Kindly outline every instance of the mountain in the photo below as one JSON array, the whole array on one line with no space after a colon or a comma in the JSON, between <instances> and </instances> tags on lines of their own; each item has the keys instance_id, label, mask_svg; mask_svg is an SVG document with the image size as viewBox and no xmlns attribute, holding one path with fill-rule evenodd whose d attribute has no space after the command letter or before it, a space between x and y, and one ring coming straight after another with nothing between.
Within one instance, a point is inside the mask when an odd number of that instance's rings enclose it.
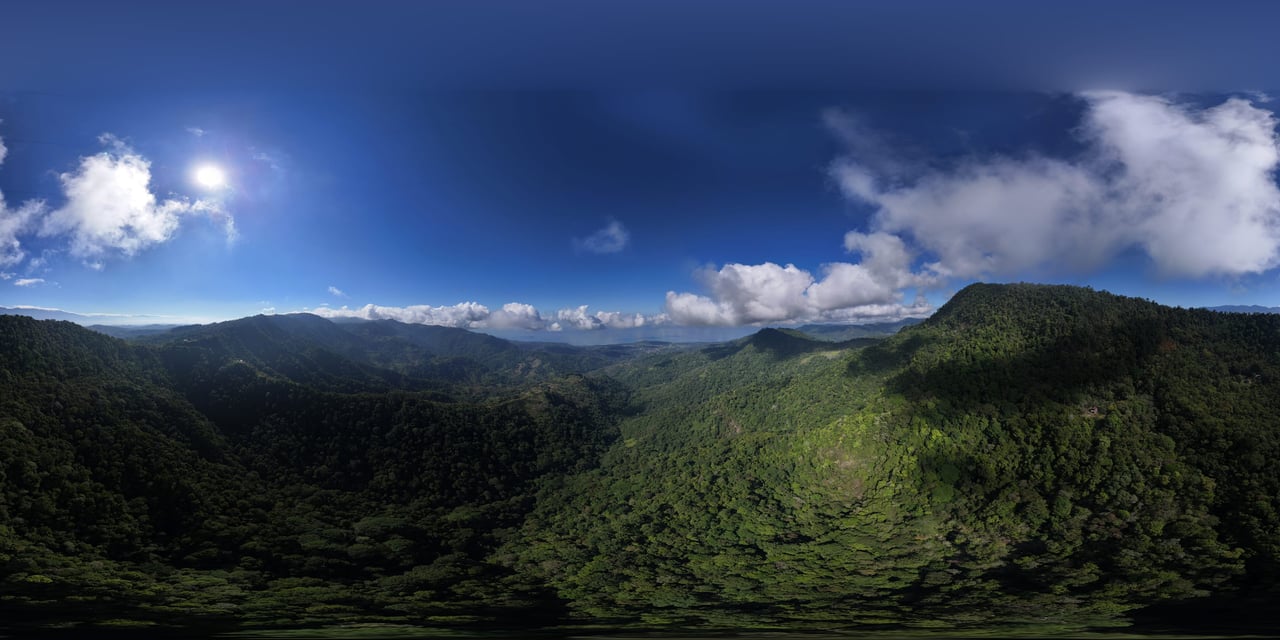
<instances>
[{"instance_id":1,"label":"mountain","mask_svg":"<svg viewBox=\"0 0 1280 640\"><path fill-rule=\"evenodd\" d=\"M174 324L121 325L112 325L93 324L84 326L89 329L114 337L124 339L135 339L168 331L181 326Z\"/></svg>"},{"instance_id":2,"label":"mountain","mask_svg":"<svg viewBox=\"0 0 1280 640\"><path fill-rule=\"evenodd\" d=\"M0 307L0 315L22 315L41 320L62 320L74 322L78 324L88 324L102 320L98 317L86 315L54 309L26 306L19 307Z\"/></svg>"},{"instance_id":3,"label":"mountain","mask_svg":"<svg viewBox=\"0 0 1280 640\"><path fill-rule=\"evenodd\" d=\"M915 318L906 318L898 321L850 325L846 324L811 324L799 326L794 329L813 338L837 342L859 338L871 338L886 337L894 334L905 327L920 323L923 319Z\"/></svg>"},{"instance_id":4,"label":"mountain","mask_svg":"<svg viewBox=\"0 0 1280 640\"><path fill-rule=\"evenodd\" d=\"M1280 445L1275 425L1280 423L1280 318L1170 309L1149 302L1069 287L971 285L930 318L876 344L819 352L784 332L763 332L742 344L640 360L618 374L639 406L619 424L622 443L604 457L599 468L566 480L567 491L538 505L516 565L551 585L585 617L635 616L655 624L806 625L944 624L952 628L995 625L1032 615L1059 624L1099 623L1159 602L1179 601L1176 610L1205 612L1235 599L1232 620L1275 604L1280 540Z\"/></svg>"},{"instance_id":5,"label":"mountain","mask_svg":"<svg viewBox=\"0 0 1280 640\"><path fill-rule=\"evenodd\" d=\"M1209 307L1208 309L1214 311L1237 313L1280 313L1280 307L1269 307L1257 305L1225 305L1223 306Z\"/></svg>"},{"instance_id":6,"label":"mountain","mask_svg":"<svg viewBox=\"0 0 1280 640\"><path fill-rule=\"evenodd\" d=\"M133 624L200 625L333 621L356 615L423 617L463 609L492 616L516 606L527 616L559 609L543 602L536 587L500 586L510 572L487 561L489 554L519 526L543 483L591 465L617 434L610 422L620 391L574 375L469 399L399 387L372 393L371 367L312 350L322 342L339 349L355 338L332 332L320 318L250 318L213 327L184 329L156 344L128 343L68 323L0 316L0 521L0 626L22 628L124 619ZM324 371L296 380L286 365L318 364ZM334 382L342 371L353 375L347 386ZM292 347L307 353L286 359ZM205 372L192 375L183 361Z\"/></svg>"},{"instance_id":7,"label":"mountain","mask_svg":"<svg viewBox=\"0 0 1280 640\"><path fill-rule=\"evenodd\" d=\"M555 344L517 343L458 328L403 323L391 320L338 323L310 314L263 315L207 325L194 325L136 337L140 342L161 347L182 378L202 379L226 362L242 361L268 373L295 381L334 390L444 389L461 394L465 386L471 393L483 396L495 387L518 387L528 382L593 370L646 351L681 349L680 345L648 344L577 347Z\"/></svg>"},{"instance_id":8,"label":"mountain","mask_svg":"<svg viewBox=\"0 0 1280 640\"><path fill-rule=\"evenodd\" d=\"M0 625L19 632L56 624L153 624L210 630L371 622L423 625L620 625L631 629L978 630L1073 633L1132 624L1195 632L1194 620L1231 621L1243 632L1274 629L1280 586L1280 316L1179 309L1076 287L973 284L924 321L885 337L829 342L795 330L765 329L736 341L680 348L654 344L605 349L512 343L466 331L386 322L335 324L314 316L261 316L121 341L63 322L0 316Z\"/></svg>"}]
</instances>

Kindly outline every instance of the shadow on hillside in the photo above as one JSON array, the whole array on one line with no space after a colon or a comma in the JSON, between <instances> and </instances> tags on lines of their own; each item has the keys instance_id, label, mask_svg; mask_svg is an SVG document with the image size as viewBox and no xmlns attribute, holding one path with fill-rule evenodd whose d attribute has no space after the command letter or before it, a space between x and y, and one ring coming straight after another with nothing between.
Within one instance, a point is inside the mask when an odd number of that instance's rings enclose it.
<instances>
[{"instance_id":1,"label":"shadow on hillside","mask_svg":"<svg viewBox=\"0 0 1280 640\"><path fill-rule=\"evenodd\" d=\"M1081 326L1022 350L1001 352L998 347L962 337L946 340L936 335L914 335L896 344L871 347L849 365L848 375L893 372L886 382L886 390L912 401L927 400L946 401L953 411L971 411L980 407L1013 410L1031 408L1043 402L1070 403L1097 403L1096 393L1114 389L1117 382L1126 381L1130 390L1146 381L1143 373L1168 333L1163 324L1149 319L1137 319L1101 327Z\"/></svg>"},{"instance_id":2,"label":"shadow on hillside","mask_svg":"<svg viewBox=\"0 0 1280 640\"><path fill-rule=\"evenodd\" d=\"M705 347L700 351L713 361L717 361L735 355L752 347L757 351L768 355L770 359L778 361L801 355L818 352L864 347L880 343L883 338L856 338L841 342L832 342L817 340L774 329L765 329L744 339Z\"/></svg>"},{"instance_id":3,"label":"shadow on hillside","mask_svg":"<svg viewBox=\"0 0 1280 640\"><path fill-rule=\"evenodd\" d=\"M1030 468L1055 470L1057 462L1037 462L1039 437L1011 430L980 433L965 423L970 416L997 418L1049 411L1048 419L1028 418L1024 420L1051 429L1055 415L1087 415L1108 397L1143 392L1152 358L1157 357L1167 329L1159 320L1140 318L1110 322L1061 323L1055 336L1024 331L1020 336L984 333L938 327L867 349L849 365L848 375L884 374L885 395L898 395L906 400L882 435L903 447L912 446L913 468L903 482L915 485L915 494L943 512L963 494L968 515L985 522L1008 506L1008 520L1022 518L1022 510L1045 505L1055 494L1033 500L1020 497L1034 494L1033 482L1025 475ZM999 558L965 534L953 537L953 561L989 564L968 578L992 581L1011 604L1025 597L1027 602L1034 602L1055 587L1065 562L1045 548L1061 540L1041 530L1012 540ZM913 600L928 601L945 597L928 570L906 589ZM915 419L923 419L932 429L958 429L954 443L933 448L919 434ZM994 465L988 444L970 439L987 437L1014 442L1014 451ZM1085 490L1066 467L1059 469L1063 488ZM1014 493L995 490L1009 482L1026 485Z\"/></svg>"},{"instance_id":4,"label":"shadow on hillside","mask_svg":"<svg viewBox=\"0 0 1280 640\"><path fill-rule=\"evenodd\" d=\"M898 368L906 364L915 352L936 341L936 337L915 333L900 341L871 340L866 349L848 363L846 374L851 377L879 374Z\"/></svg>"}]
</instances>

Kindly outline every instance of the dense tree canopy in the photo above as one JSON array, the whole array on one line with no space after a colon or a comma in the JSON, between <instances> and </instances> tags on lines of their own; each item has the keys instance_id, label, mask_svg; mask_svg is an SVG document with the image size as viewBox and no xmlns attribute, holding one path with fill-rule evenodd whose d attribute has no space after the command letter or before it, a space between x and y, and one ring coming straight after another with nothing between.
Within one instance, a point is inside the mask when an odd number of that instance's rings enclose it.
<instances>
[{"instance_id":1,"label":"dense tree canopy","mask_svg":"<svg viewBox=\"0 0 1280 640\"><path fill-rule=\"evenodd\" d=\"M338 325L310 316L261 317L118 340L66 323L0 316L0 619L13 626L59 623L271 626L361 620L435 625L487 621L541 624L607 620L615 624L831 628L859 625L980 626L1026 620L1075 626L1116 625L1174 602L1183 610L1232 602L1256 610L1277 603L1280 540L1280 317L1175 309L1080 288L973 284L928 320L887 338L824 343L793 331L767 329L736 342L681 349L661 345L597 348L520 345L459 330L384 322Z\"/></svg>"}]
</instances>

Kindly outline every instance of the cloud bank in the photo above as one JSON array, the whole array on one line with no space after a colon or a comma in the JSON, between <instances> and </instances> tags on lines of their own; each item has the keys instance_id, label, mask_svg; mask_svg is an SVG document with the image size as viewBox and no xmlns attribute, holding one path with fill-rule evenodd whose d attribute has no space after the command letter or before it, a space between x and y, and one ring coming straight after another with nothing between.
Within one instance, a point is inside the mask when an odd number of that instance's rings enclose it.
<instances>
[{"instance_id":1,"label":"cloud bank","mask_svg":"<svg viewBox=\"0 0 1280 640\"><path fill-rule=\"evenodd\" d=\"M545 316L531 305L513 302L494 310L475 302L464 302L449 306L418 305L399 307L369 304L356 308L342 307L337 309L323 306L307 311L326 318L351 318L367 320L394 320L407 323L444 326L468 329L494 329L498 330L559 331L566 329L593 330L610 328L617 329L633 328L656 324L663 324L669 321L665 314L648 315L600 311L591 313L586 305L570 309L562 309Z\"/></svg>"}]
</instances>

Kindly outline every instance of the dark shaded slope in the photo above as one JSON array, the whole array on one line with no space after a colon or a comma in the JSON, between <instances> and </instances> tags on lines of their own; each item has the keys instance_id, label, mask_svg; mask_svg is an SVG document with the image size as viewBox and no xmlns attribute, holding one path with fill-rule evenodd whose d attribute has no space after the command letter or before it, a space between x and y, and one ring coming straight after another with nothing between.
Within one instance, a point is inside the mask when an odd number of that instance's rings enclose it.
<instances>
[{"instance_id":1,"label":"dark shaded slope","mask_svg":"<svg viewBox=\"0 0 1280 640\"><path fill-rule=\"evenodd\" d=\"M1176 455L1213 480L1215 498L1213 512L1224 521L1221 528L1230 544L1245 547L1252 576L1274 575L1280 568L1280 466L1280 369L1280 317L1264 314L1226 314L1200 309L1171 309L1147 301L1077 288L1034 285L973 285L962 291L927 322L865 352L864 362L898 362L903 368L889 380L890 387L918 403L944 404L950 414L1015 417L1048 407L1085 416L1097 426L1122 427L1143 404L1141 423L1157 437L1167 437Z\"/></svg>"},{"instance_id":2,"label":"dark shaded slope","mask_svg":"<svg viewBox=\"0 0 1280 640\"><path fill-rule=\"evenodd\" d=\"M321 623L369 618L410 620L429 613L491 617L519 610L531 620L558 610L536 584L521 583L486 557L522 523L540 487L562 475L590 468L615 436L610 420L620 400L608 384L571 376L472 402L442 401L438 394L404 390L340 392L368 388L373 367L352 362L320 345L343 349L361 338L334 333L321 318L254 319L194 330L153 347L126 343L70 324L0 317L0 619L7 628L120 618L171 625ZM174 352L190 356L195 369L184 369Z\"/></svg>"},{"instance_id":3,"label":"dark shaded slope","mask_svg":"<svg viewBox=\"0 0 1280 640\"><path fill-rule=\"evenodd\" d=\"M617 345L589 347L537 343L519 344L484 334L457 328L403 323L389 320L336 323L308 313L252 317L222 323L177 328L168 332L139 336L139 342L161 346L167 363L186 388L199 389L227 366L244 365L264 375L279 377L321 389L343 392L378 392L393 389L439 391L473 399L487 396L498 388L517 389L567 375L590 371L649 352L673 347L665 345Z\"/></svg>"},{"instance_id":4,"label":"dark shaded slope","mask_svg":"<svg viewBox=\"0 0 1280 640\"><path fill-rule=\"evenodd\" d=\"M225 440L204 417L167 385L166 375L154 353L67 323L0 316L0 514L0 609L7 624L53 619L65 621L123 615L177 594L175 589L158 586L160 575L126 577L139 566L183 567L199 563L203 553L236 548L254 534L242 525L261 504L252 499L263 491L225 451ZM66 599L75 597L80 605L69 605Z\"/></svg>"},{"instance_id":5,"label":"dark shaded slope","mask_svg":"<svg viewBox=\"0 0 1280 640\"><path fill-rule=\"evenodd\" d=\"M291 315L257 316L220 323L177 328L165 333L141 338L145 343L157 345L166 364L175 378L184 388L197 392L206 387L212 378L227 367L246 367L264 375L279 377L320 388L338 391L383 391L395 388L420 388L431 385L370 363L368 344L322 317L306 314Z\"/></svg>"},{"instance_id":6,"label":"dark shaded slope","mask_svg":"<svg viewBox=\"0 0 1280 640\"><path fill-rule=\"evenodd\" d=\"M1072 586L1073 593L1099 593L1108 580L1129 579L1140 601L1193 593L1192 583L1236 591L1227 599L1276 598L1280 547L1280 317L1165 308L1147 301L1078 288L1031 285L974 285L963 290L931 319L865 352L851 369L889 367L888 388L906 397L915 416L961 440L935 459L933 467L949 464L962 471L954 487L963 499L959 509L1010 522L1030 529L1041 542L1014 549L1004 578L1007 583L1047 590L1076 581L1082 571L1095 572L1084 585ZM1066 525L1077 530L1052 545ZM1237 607L1236 616L1261 611Z\"/></svg>"}]
</instances>

